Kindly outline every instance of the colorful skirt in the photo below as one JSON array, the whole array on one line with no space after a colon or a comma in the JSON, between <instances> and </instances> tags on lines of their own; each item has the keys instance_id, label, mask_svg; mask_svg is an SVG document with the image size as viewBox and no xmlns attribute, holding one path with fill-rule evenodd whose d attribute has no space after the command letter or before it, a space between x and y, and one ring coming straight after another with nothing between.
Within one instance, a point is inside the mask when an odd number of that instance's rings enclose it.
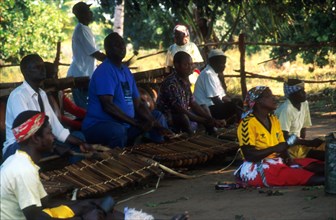
<instances>
[{"instance_id":1,"label":"colorful skirt","mask_svg":"<svg viewBox=\"0 0 336 220\"><path fill-rule=\"evenodd\" d=\"M307 181L315 174L302 168L307 166L312 163L319 162L318 160L309 158L293 159L295 163L299 164L301 167L297 168L293 168L285 164L281 158L267 158L258 163L250 162L246 161L235 171L235 175L240 177L242 181L246 182L250 186L260 187L269 186L287 186L302 185L306 185Z\"/></svg>"}]
</instances>

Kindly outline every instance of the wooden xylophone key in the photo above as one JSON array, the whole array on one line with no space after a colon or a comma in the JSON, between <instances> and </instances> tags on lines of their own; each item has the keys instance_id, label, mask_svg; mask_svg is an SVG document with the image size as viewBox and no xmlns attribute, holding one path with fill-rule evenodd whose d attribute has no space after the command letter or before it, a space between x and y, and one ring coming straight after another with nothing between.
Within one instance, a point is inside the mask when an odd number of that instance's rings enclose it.
<instances>
[{"instance_id":1,"label":"wooden xylophone key","mask_svg":"<svg viewBox=\"0 0 336 220\"><path fill-rule=\"evenodd\" d=\"M185 160L189 158L185 155L180 153L171 147L172 143L168 144L156 145L153 144L149 146L147 144L146 146L140 145L140 147L136 147L135 146L136 150L137 153L140 148L141 150L141 151L145 151L147 154L151 154L153 156L149 157L151 158L158 161L176 161ZM155 149L153 148L155 145Z\"/></svg>"},{"instance_id":2,"label":"wooden xylophone key","mask_svg":"<svg viewBox=\"0 0 336 220\"><path fill-rule=\"evenodd\" d=\"M108 190L107 186L102 185L100 180L92 176L97 176L92 173L93 172L88 172L88 169L87 172L80 171L77 167L78 166L74 164L66 167L64 168L68 170L69 170L70 173L72 177L76 177L76 178L81 180L85 185L85 186L89 186L94 185L97 187L97 191L99 192Z\"/></svg>"},{"instance_id":3,"label":"wooden xylophone key","mask_svg":"<svg viewBox=\"0 0 336 220\"><path fill-rule=\"evenodd\" d=\"M110 168L101 163L101 161L97 161L96 163L95 161L93 172L97 172L98 173L104 178L100 180L103 181L109 181L107 182L110 186L110 188L113 188L125 186L128 182L128 180L123 180L122 178L118 178L121 176L111 172ZM82 161L82 163L89 165L87 161Z\"/></svg>"},{"instance_id":4,"label":"wooden xylophone key","mask_svg":"<svg viewBox=\"0 0 336 220\"><path fill-rule=\"evenodd\" d=\"M126 167L116 159L115 158L111 158L108 160L104 161L104 164L107 166L111 166L109 167L113 168L114 172L125 178L129 179L130 182L136 182L139 177L141 177L142 176L138 174L132 175L129 174L133 172L130 168Z\"/></svg>"},{"instance_id":5,"label":"wooden xylophone key","mask_svg":"<svg viewBox=\"0 0 336 220\"><path fill-rule=\"evenodd\" d=\"M137 158L136 158L132 155L128 155L124 154L126 155L121 155L122 159L123 157L122 162L127 166L132 167L133 170L142 174L144 178L146 178L152 174L152 170L150 169L151 165L147 163L145 163ZM158 175L158 172L155 172L153 173ZM145 168L148 167L147 169Z\"/></svg>"},{"instance_id":6,"label":"wooden xylophone key","mask_svg":"<svg viewBox=\"0 0 336 220\"><path fill-rule=\"evenodd\" d=\"M184 148L187 151L185 152L189 152L189 154L194 154L196 159L198 160L194 161L194 164L202 163L206 162L209 158L212 158L212 154L210 152L206 151L209 148L204 148L203 146L193 143L189 141L185 141L183 142L179 142L179 146Z\"/></svg>"}]
</instances>

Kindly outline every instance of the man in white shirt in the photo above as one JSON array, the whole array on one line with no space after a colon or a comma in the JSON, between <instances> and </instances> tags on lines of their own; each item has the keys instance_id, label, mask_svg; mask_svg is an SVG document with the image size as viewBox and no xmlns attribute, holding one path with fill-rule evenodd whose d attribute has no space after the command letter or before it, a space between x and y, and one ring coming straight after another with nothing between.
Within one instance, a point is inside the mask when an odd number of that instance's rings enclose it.
<instances>
[{"instance_id":1,"label":"man in white shirt","mask_svg":"<svg viewBox=\"0 0 336 220\"><path fill-rule=\"evenodd\" d=\"M231 124L237 121L240 116L241 111L237 105L228 97L218 76L219 74L223 74L225 68L226 62L226 57L221 49L214 49L209 52L208 57L208 65L203 69L196 82L194 94L196 102L200 105L204 107L208 107L210 111L212 116L217 119L226 119L228 124Z\"/></svg>"},{"instance_id":2,"label":"man in white shirt","mask_svg":"<svg viewBox=\"0 0 336 220\"><path fill-rule=\"evenodd\" d=\"M285 139L288 139L289 136L294 134L299 138L296 145L289 148L288 152L292 158L306 158L304 157L312 158L324 161L324 156L325 152L320 150L316 150L312 148L318 147L324 142L318 138L311 140L306 140L306 129L312 125L310 114L309 106L308 102L306 98L306 93L304 87L304 81L297 79L288 79L288 81L284 83L284 92L287 99L277 109L275 113L279 119L281 126Z\"/></svg>"},{"instance_id":3,"label":"man in white shirt","mask_svg":"<svg viewBox=\"0 0 336 220\"><path fill-rule=\"evenodd\" d=\"M106 58L105 54L100 52L96 45L94 36L91 30L88 26L93 20L93 14L90 9L90 5L83 2L79 2L73 6L72 11L75 15L79 22L76 26L72 38L72 45L73 59L68 71L67 77L87 77L91 78L95 68L96 64L96 59L102 61ZM74 100L77 105L83 108L87 109L87 99L88 97L87 88L73 88L72 91Z\"/></svg>"},{"instance_id":4,"label":"man in white shirt","mask_svg":"<svg viewBox=\"0 0 336 220\"><path fill-rule=\"evenodd\" d=\"M46 72L43 60L38 54L31 54L23 58L20 63L20 68L24 78L24 82L10 93L6 108L6 118L5 122L6 126L6 140L2 151L4 160L15 152L18 148L18 144L16 143L14 135L12 131L12 125L15 118L22 112L27 110L44 111L49 118L53 134L59 142L65 143L74 146L79 146L82 152L92 150L92 146L71 134L68 129L65 129L59 121L49 103L46 93L40 88L41 84L46 77Z\"/></svg>"}]
</instances>

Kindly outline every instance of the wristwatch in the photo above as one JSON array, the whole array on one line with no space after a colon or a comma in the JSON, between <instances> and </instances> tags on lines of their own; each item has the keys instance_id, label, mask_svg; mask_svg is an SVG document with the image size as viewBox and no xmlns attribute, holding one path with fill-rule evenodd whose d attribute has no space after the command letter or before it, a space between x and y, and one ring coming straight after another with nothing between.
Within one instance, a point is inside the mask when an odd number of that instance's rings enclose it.
<instances>
[{"instance_id":1,"label":"wristwatch","mask_svg":"<svg viewBox=\"0 0 336 220\"><path fill-rule=\"evenodd\" d=\"M286 143L290 146L293 146L296 142L298 138L295 134L291 134L293 135L290 135L286 142L288 142Z\"/></svg>"}]
</instances>

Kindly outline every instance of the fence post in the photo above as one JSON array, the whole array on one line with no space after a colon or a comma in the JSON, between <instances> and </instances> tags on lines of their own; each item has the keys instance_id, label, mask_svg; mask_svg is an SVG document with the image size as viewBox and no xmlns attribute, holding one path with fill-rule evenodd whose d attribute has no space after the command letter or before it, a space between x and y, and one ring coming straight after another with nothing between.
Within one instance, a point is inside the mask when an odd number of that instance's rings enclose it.
<instances>
[{"instance_id":1,"label":"fence post","mask_svg":"<svg viewBox=\"0 0 336 220\"><path fill-rule=\"evenodd\" d=\"M245 48L246 50L245 43L245 36L244 34L240 34L239 37L239 42L240 60L240 68L241 86L243 101L247 93L246 79L245 66Z\"/></svg>"},{"instance_id":2,"label":"fence post","mask_svg":"<svg viewBox=\"0 0 336 220\"><path fill-rule=\"evenodd\" d=\"M60 60L61 46L61 42L57 42L56 54L55 58L54 63L57 67L58 70L59 67Z\"/></svg>"}]
</instances>

